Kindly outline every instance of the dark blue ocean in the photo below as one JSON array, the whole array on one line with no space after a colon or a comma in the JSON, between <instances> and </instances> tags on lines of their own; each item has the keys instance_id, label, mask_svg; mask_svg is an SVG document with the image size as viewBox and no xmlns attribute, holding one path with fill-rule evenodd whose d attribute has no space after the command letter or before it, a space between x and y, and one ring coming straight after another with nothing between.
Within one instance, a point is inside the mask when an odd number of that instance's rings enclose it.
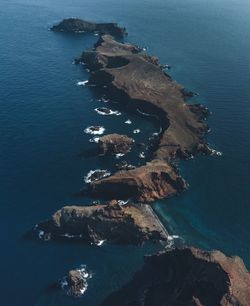
<instances>
[{"instance_id":1,"label":"dark blue ocean","mask_svg":"<svg viewBox=\"0 0 250 306\"><path fill-rule=\"evenodd\" d=\"M98 37L87 34L71 35L47 31L49 27L64 18L73 16L95 21L115 21L127 28L129 35L126 40L147 48L148 52L160 57L161 62L171 65L170 75L187 88L201 94L196 100L207 105L212 113L208 121L212 131L208 136L208 141L213 148L222 152L222 156L199 157L179 164L182 174L190 184L189 190L181 196L155 203L155 207L171 233L181 236L187 243L210 249L219 249L231 255L239 254L250 268L250 54L250 2L246 0L120 0L15 0L0 0L0 200L1 210L0 235L1 243L0 260L1 282L0 304L4 306L77 306L81 305L96 306L107 294L123 285L142 264L143 255L152 252L157 246L147 245L143 247L121 246L89 246L68 242L61 243L33 241L24 238L25 233L40 221L45 219L62 206L68 204L87 204L90 200L75 197L75 193L82 187L84 175L91 169L99 168L114 171L114 158L87 157L86 154L93 146L84 130L89 125L104 125L106 133L115 132L126 133L143 142L159 128L158 123L137 114L128 114L121 109L122 116L100 116L93 109L104 105L89 87L77 86L77 82L86 80L89 76L83 66L76 66L71 63L84 49L92 47ZM62 292L47 289L51 284L66 274L69 269L76 268L85 263L94 274L84 298L78 299L69 298ZM143 162L131 154L130 161L137 163ZM135 135L131 132L139 127L141 133ZM132 121L131 125L123 124L128 118ZM111 105L111 109L118 109L119 105Z\"/></svg>"}]
</instances>

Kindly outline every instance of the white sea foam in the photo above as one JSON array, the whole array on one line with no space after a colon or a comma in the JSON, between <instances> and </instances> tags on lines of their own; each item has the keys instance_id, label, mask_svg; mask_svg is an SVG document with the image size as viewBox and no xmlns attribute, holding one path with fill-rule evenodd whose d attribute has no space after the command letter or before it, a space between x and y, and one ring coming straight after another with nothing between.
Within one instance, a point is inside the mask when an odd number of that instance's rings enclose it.
<instances>
[{"instance_id":1,"label":"white sea foam","mask_svg":"<svg viewBox=\"0 0 250 306\"><path fill-rule=\"evenodd\" d=\"M39 239L43 239L45 232L43 230L39 230L38 235Z\"/></svg>"},{"instance_id":2,"label":"white sea foam","mask_svg":"<svg viewBox=\"0 0 250 306\"><path fill-rule=\"evenodd\" d=\"M115 155L117 159L118 159L123 156L126 155L122 153L118 153Z\"/></svg>"},{"instance_id":3,"label":"white sea foam","mask_svg":"<svg viewBox=\"0 0 250 306\"><path fill-rule=\"evenodd\" d=\"M96 245L98 246L102 246L105 241L106 240L101 240L97 242Z\"/></svg>"},{"instance_id":4,"label":"white sea foam","mask_svg":"<svg viewBox=\"0 0 250 306\"><path fill-rule=\"evenodd\" d=\"M113 110L106 108L95 108L95 110L98 114L103 115L114 115L118 116L121 115L121 112L117 111L118 110Z\"/></svg>"},{"instance_id":5,"label":"white sea foam","mask_svg":"<svg viewBox=\"0 0 250 306\"><path fill-rule=\"evenodd\" d=\"M129 119L124 122L127 124L132 124L132 121Z\"/></svg>"},{"instance_id":6,"label":"white sea foam","mask_svg":"<svg viewBox=\"0 0 250 306\"><path fill-rule=\"evenodd\" d=\"M106 170L96 169L98 170L90 170L86 176L84 178L85 183L91 183L92 181L96 181L103 178L107 177L111 175L111 173ZM97 173L99 174L98 178L96 178L93 176L96 172Z\"/></svg>"},{"instance_id":7,"label":"white sea foam","mask_svg":"<svg viewBox=\"0 0 250 306\"><path fill-rule=\"evenodd\" d=\"M86 81L79 81L77 82L77 86L85 86L88 82L88 80L84 80Z\"/></svg>"},{"instance_id":8,"label":"white sea foam","mask_svg":"<svg viewBox=\"0 0 250 306\"><path fill-rule=\"evenodd\" d=\"M145 154L145 152L140 152L139 157L143 159L146 157Z\"/></svg>"},{"instance_id":9,"label":"white sea foam","mask_svg":"<svg viewBox=\"0 0 250 306\"><path fill-rule=\"evenodd\" d=\"M137 129L133 130L133 133L136 134L140 133L140 129Z\"/></svg>"},{"instance_id":10,"label":"white sea foam","mask_svg":"<svg viewBox=\"0 0 250 306\"><path fill-rule=\"evenodd\" d=\"M90 138L89 141L89 142L94 143L99 143L99 141L100 137L92 137L94 138Z\"/></svg>"},{"instance_id":11,"label":"white sea foam","mask_svg":"<svg viewBox=\"0 0 250 306\"><path fill-rule=\"evenodd\" d=\"M152 115L141 111L141 110L137 108L137 112L145 116L152 116Z\"/></svg>"},{"instance_id":12,"label":"white sea foam","mask_svg":"<svg viewBox=\"0 0 250 306\"><path fill-rule=\"evenodd\" d=\"M124 201L126 200L119 200L117 201L118 205L122 206L128 204L129 200Z\"/></svg>"},{"instance_id":13,"label":"white sea foam","mask_svg":"<svg viewBox=\"0 0 250 306\"><path fill-rule=\"evenodd\" d=\"M177 235L169 235L167 238L167 240L172 241L176 239L177 239L181 238Z\"/></svg>"},{"instance_id":14,"label":"white sea foam","mask_svg":"<svg viewBox=\"0 0 250 306\"><path fill-rule=\"evenodd\" d=\"M105 128L101 126L89 126L91 127L87 127L84 131L85 133L95 135L101 135L105 132Z\"/></svg>"},{"instance_id":15,"label":"white sea foam","mask_svg":"<svg viewBox=\"0 0 250 306\"><path fill-rule=\"evenodd\" d=\"M211 153L211 155L215 156L219 156L219 157L223 155L222 152L218 151L214 149L211 149L210 147Z\"/></svg>"}]
</instances>

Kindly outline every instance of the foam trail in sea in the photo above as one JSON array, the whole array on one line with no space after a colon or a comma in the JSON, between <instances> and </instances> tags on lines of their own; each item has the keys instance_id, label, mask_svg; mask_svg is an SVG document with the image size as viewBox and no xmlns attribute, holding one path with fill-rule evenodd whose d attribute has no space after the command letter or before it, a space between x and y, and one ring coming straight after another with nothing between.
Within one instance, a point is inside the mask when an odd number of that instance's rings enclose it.
<instances>
[{"instance_id":1,"label":"foam trail in sea","mask_svg":"<svg viewBox=\"0 0 250 306\"><path fill-rule=\"evenodd\" d=\"M105 128L101 126L89 126L91 127L87 127L84 131L85 133L95 135L101 135L105 132Z\"/></svg>"},{"instance_id":2,"label":"foam trail in sea","mask_svg":"<svg viewBox=\"0 0 250 306\"><path fill-rule=\"evenodd\" d=\"M102 107L98 108L95 108L95 110L98 114L103 115L114 115L118 116L121 115L121 112L120 112L116 110L112 110L108 108Z\"/></svg>"},{"instance_id":3,"label":"foam trail in sea","mask_svg":"<svg viewBox=\"0 0 250 306\"><path fill-rule=\"evenodd\" d=\"M88 82L88 80L84 80L86 81L79 81L77 82L77 86L85 86Z\"/></svg>"},{"instance_id":4,"label":"foam trail in sea","mask_svg":"<svg viewBox=\"0 0 250 306\"><path fill-rule=\"evenodd\" d=\"M137 129L133 130L133 133L136 134L140 133L140 129Z\"/></svg>"},{"instance_id":5,"label":"foam trail in sea","mask_svg":"<svg viewBox=\"0 0 250 306\"><path fill-rule=\"evenodd\" d=\"M84 178L85 183L90 183L94 181L96 181L109 176L112 174L106 170L98 169L95 170L90 170L86 176Z\"/></svg>"},{"instance_id":6,"label":"foam trail in sea","mask_svg":"<svg viewBox=\"0 0 250 306\"><path fill-rule=\"evenodd\" d=\"M92 137L94 138L90 138L89 141L89 142L94 143L99 143L99 141L100 137Z\"/></svg>"}]
</instances>

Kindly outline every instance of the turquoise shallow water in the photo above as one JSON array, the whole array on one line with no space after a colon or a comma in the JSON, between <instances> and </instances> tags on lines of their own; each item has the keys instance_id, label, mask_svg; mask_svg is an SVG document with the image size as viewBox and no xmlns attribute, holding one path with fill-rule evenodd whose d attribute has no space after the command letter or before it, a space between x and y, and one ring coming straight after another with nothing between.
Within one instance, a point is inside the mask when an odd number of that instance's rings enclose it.
<instances>
[{"instance_id":1,"label":"turquoise shallow water","mask_svg":"<svg viewBox=\"0 0 250 306\"><path fill-rule=\"evenodd\" d=\"M100 248L67 243L47 243L33 242L23 239L24 233L39 221L46 218L63 205L87 203L89 199L78 199L73 196L82 186L84 176L91 168L113 168L113 159L87 158L82 155L90 148L89 136L83 133L84 128L93 124L103 124L108 132L125 132L132 135L133 128L141 128L141 133L136 136L139 141L144 141L150 134L158 129L157 123L142 117L122 112L122 116L110 117L99 116L92 110L96 107L102 105L87 87L78 87L75 83L88 79L88 73L80 66L72 65L73 59L97 40L93 35L68 35L48 32L49 26L65 17L75 16L97 21L116 21L127 27L129 34L127 40L148 48L148 52L159 56L162 62L172 65L171 76L188 88L200 93L198 100L207 105L213 113L209 120L212 131L208 136L209 143L223 153L222 157L202 157L180 164L180 169L190 185L190 190L181 196L154 204L171 231L184 238L186 242L208 248L218 248L229 254L239 254L250 267L250 210L249 206L250 162L250 105L249 101L250 65L250 3L242 0L218 1L188 0L126 1L102 0L46 1L30 0L6 1L0 0L0 48L1 52L0 99L0 152L1 264L2 279L0 301L3 306L36 305L43 306L96 305L111 291L122 285L141 264L143 255L152 251L157 246L147 246L143 248L108 246ZM60 292L52 292L46 289L70 269L77 267L85 263L95 274L84 297L76 300L66 297ZM130 126L123 123L128 117L134 123ZM131 161L135 161L135 156L131 156Z\"/></svg>"}]
</instances>

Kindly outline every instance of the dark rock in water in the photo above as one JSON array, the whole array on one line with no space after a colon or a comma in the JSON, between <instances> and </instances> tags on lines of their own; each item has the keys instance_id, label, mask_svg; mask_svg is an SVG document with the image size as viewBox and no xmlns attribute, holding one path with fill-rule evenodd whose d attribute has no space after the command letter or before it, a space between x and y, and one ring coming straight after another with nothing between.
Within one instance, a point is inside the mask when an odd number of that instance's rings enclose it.
<instances>
[{"instance_id":1,"label":"dark rock in water","mask_svg":"<svg viewBox=\"0 0 250 306\"><path fill-rule=\"evenodd\" d=\"M134 140L125 135L121 135L117 134L113 133L115 134L111 134L100 137L98 144L99 146L99 150L100 154L104 155L107 154L127 154L131 149L134 144Z\"/></svg>"},{"instance_id":2,"label":"dark rock in water","mask_svg":"<svg viewBox=\"0 0 250 306\"><path fill-rule=\"evenodd\" d=\"M123 28L119 27L116 23L98 23L90 22L75 18L68 18L70 19L65 19L58 24L53 26L51 29L52 31L73 32L75 33L80 32L96 32L100 34L109 34L116 37L122 37L127 34L125 28Z\"/></svg>"},{"instance_id":3,"label":"dark rock in water","mask_svg":"<svg viewBox=\"0 0 250 306\"><path fill-rule=\"evenodd\" d=\"M188 98L186 99L191 98L195 96L198 96L199 94L195 92L188 90L185 88L182 89L182 93L185 99L186 98Z\"/></svg>"},{"instance_id":4,"label":"dark rock in water","mask_svg":"<svg viewBox=\"0 0 250 306\"><path fill-rule=\"evenodd\" d=\"M101 170L97 169L99 170L92 170L84 177L85 183L90 183L104 178L110 175L110 173L106 170Z\"/></svg>"},{"instance_id":5,"label":"dark rock in water","mask_svg":"<svg viewBox=\"0 0 250 306\"><path fill-rule=\"evenodd\" d=\"M81 296L86 289L85 288L87 287L87 283L85 279L83 278L80 270L70 270L67 277L68 288L69 286L68 293L68 294L76 297Z\"/></svg>"},{"instance_id":6,"label":"dark rock in water","mask_svg":"<svg viewBox=\"0 0 250 306\"><path fill-rule=\"evenodd\" d=\"M80 239L86 242L94 243L98 245L103 241L118 243L140 244L148 240L167 240L167 234L164 228L158 220L150 206L146 205L122 205L123 203L118 201L114 201L107 205L100 205L84 206L80 207L76 206L68 206L64 207L55 213L50 220L41 223L35 228L35 232L41 232L41 231L52 239L69 238L76 239Z\"/></svg>"},{"instance_id":7,"label":"dark rock in water","mask_svg":"<svg viewBox=\"0 0 250 306\"><path fill-rule=\"evenodd\" d=\"M136 167L130 164L127 164L129 163L125 161L121 161L121 162L116 164L117 169L120 170L131 170L136 168Z\"/></svg>"},{"instance_id":8,"label":"dark rock in water","mask_svg":"<svg viewBox=\"0 0 250 306\"><path fill-rule=\"evenodd\" d=\"M152 306L250 306L250 275L240 257L228 257L219 251L209 252L204 251L194 248L185 248L183 249L176 249L151 256L145 258L145 263L141 271L137 272L132 281L116 292L112 294L103 302L102 306L139 306L143 305Z\"/></svg>"},{"instance_id":9,"label":"dark rock in water","mask_svg":"<svg viewBox=\"0 0 250 306\"><path fill-rule=\"evenodd\" d=\"M164 161L155 160L148 163L144 166L131 170L125 171L120 171L106 178L93 182L89 186L89 193L94 196L99 196L112 199L115 198L125 199L130 198L137 202L149 202L178 194L188 188L185 182L179 175L177 170Z\"/></svg>"}]
</instances>

